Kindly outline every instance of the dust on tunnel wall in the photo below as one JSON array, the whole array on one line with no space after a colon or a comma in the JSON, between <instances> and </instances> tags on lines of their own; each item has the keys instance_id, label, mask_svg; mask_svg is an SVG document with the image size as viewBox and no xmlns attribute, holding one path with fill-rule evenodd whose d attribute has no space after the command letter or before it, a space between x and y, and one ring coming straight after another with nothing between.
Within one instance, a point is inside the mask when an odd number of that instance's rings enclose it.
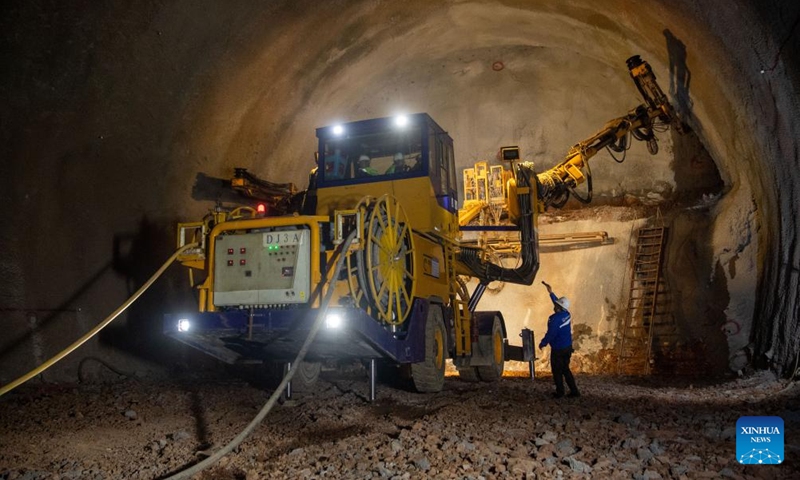
<instances>
[{"instance_id":1,"label":"dust on tunnel wall","mask_svg":"<svg viewBox=\"0 0 800 480\"><path fill-rule=\"evenodd\" d=\"M170 253L174 221L198 218L210 205L189 200L195 172L226 177L234 166L245 166L272 180L291 179L303 186L315 145L312 128L328 123L389 114L398 109L429 112L454 136L461 166L489 156L502 144L519 143L528 157L544 167L554 163L572 143L594 132L604 121L639 103L622 63L630 54L643 54L664 84L671 64L665 28L685 46L691 105L690 123L713 156L731 190L719 204L714 247L721 262L758 256L760 272L770 272L762 283L762 299L774 299L775 280L792 273L784 265L796 264L796 224L777 220L795 210L784 192L797 183L794 169L776 176L770 162L796 156L796 96L782 60L765 85L762 78L741 69L750 63L750 49L730 47L731 32L770 53L777 44L743 1L721 14L710 6L668 2L644 10L630 2L407 2L401 5L367 1L335 5L303 2L239 5L177 1L54 8L31 2L9 6L2 23L11 54L20 68L4 73L3 146L3 196L12 207L11 228L0 235L8 259L3 266L5 320L11 333L2 347L4 380L31 365L30 330L42 333L45 352L55 352L83 329L70 318L79 307L90 325L110 311ZM111 356L131 352L138 358L152 358L146 340L158 339L160 313L192 304L180 294L188 285L176 268L109 337L91 347ZM651 172L641 175L644 158L629 161L643 190L674 184L666 149ZM791 296L764 303L761 321L783 326L798 302ZM597 165L598 190L621 190L620 173L611 166ZM778 340L782 326L765 334L761 347L788 357L791 348ZM48 325L29 325L25 311L64 309L46 315ZM754 288L739 275L738 295L754 299ZM489 65L499 58L507 68L497 73ZM777 132L779 142L771 142L769 131ZM748 304L736 308L746 317Z\"/></svg>"}]
</instances>

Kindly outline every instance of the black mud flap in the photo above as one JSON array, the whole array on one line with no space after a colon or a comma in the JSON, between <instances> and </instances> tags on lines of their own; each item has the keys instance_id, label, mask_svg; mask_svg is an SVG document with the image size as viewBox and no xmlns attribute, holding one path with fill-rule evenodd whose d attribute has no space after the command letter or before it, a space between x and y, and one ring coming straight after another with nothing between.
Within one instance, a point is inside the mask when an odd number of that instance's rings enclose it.
<instances>
[{"instance_id":1,"label":"black mud flap","mask_svg":"<svg viewBox=\"0 0 800 480\"><path fill-rule=\"evenodd\" d=\"M522 346L514 346L506 344L505 349L505 360L510 360L526 362L534 361L536 360L534 346L534 338L532 330L525 328L521 331L520 336L522 339Z\"/></svg>"}]
</instances>

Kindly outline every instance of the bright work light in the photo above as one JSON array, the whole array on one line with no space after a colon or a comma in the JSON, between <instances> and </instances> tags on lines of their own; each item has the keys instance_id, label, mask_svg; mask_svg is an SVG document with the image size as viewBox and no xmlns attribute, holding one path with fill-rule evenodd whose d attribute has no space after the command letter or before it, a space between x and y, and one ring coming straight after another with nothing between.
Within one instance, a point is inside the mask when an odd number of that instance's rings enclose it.
<instances>
[{"instance_id":1,"label":"bright work light","mask_svg":"<svg viewBox=\"0 0 800 480\"><path fill-rule=\"evenodd\" d=\"M337 329L341 327L343 323L343 320L342 316L336 313L329 313L326 317L325 324L326 322L326 328L331 329Z\"/></svg>"},{"instance_id":2,"label":"bright work light","mask_svg":"<svg viewBox=\"0 0 800 480\"><path fill-rule=\"evenodd\" d=\"M180 319L178 322L178 331L181 332L187 332L191 327L191 322L187 319L183 318L185 319Z\"/></svg>"}]
</instances>

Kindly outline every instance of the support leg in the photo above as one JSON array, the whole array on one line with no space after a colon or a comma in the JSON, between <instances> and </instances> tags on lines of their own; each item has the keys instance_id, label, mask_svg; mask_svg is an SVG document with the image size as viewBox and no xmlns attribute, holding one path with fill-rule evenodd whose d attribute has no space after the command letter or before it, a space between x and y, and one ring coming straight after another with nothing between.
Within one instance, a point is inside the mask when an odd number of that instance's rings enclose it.
<instances>
[{"instance_id":1,"label":"support leg","mask_svg":"<svg viewBox=\"0 0 800 480\"><path fill-rule=\"evenodd\" d=\"M369 372L370 390L370 394L369 396L370 402L374 402L376 398L376 384L377 370L376 361L374 358L369 360Z\"/></svg>"},{"instance_id":2,"label":"support leg","mask_svg":"<svg viewBox=\"0 0 800 480\"><path fill-rule=\"evenodd\" d=\"M292 395L292 385L291 381L289 381L286 386L285 395L287 400L290 400ZM292 367L292 363L287 361L285 374L288 374Z\"/></svg>"}]
</instances>

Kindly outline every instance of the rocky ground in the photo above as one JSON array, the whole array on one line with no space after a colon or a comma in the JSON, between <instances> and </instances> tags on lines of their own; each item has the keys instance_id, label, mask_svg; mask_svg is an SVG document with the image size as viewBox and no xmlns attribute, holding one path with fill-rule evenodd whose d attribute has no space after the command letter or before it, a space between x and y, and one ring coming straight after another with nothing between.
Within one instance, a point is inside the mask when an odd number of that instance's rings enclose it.
<instances>
[{"instance_id":1,"label":"rocky ground","mask_svg":"<svg viewBox=\"0 0 800 480\"><path fill-rule=\"evenodd\" d=\"M270 413L249 439L215 466L195 477L204 479L343 478L637 478L800 478L800 386L782 383L764 373L741 379L699 384L695 381L580 376L581 398L551 399L551 379L505 378L498 384L470 384L449 376L442 393L423 395L380 384L376 403L367 402L368 384L358 371L349 375L327 375L313 393L299 394ZM186 468L231 440L253 418L271 393L239 380L210 380L206 378L159 384L131 380L109 385L27 385L0 399L0 479L42 479L161 478ZM744 415L779 415L785 420L786 461L780 466L742 466L735 461L735 420Z\"/></svg>"}]
</instances>

